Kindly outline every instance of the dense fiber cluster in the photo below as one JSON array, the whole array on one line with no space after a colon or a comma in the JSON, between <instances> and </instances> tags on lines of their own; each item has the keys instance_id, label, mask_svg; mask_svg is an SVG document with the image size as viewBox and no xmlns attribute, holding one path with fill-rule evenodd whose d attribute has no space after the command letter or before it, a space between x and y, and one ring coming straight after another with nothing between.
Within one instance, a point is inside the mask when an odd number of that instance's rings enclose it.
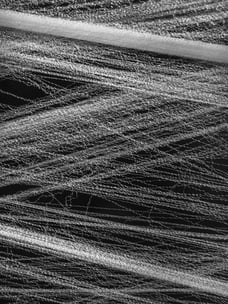
<instances>
[{"instance_id":1,"label":"dense fiber cluster","mask_svg":"<svg viewBox=\"0 0 228 304\"><path fill-rule=\"evenodd\" d=\"M198 304L225 304L228 296L228 238L227 234L228 214L228 173L226 163L228 147L227 123L228 119L228 70L226 65L154 54L81 41L28 33L0 28L0 268L0 303L35 304L41 303L88 304ZM224 26L226 16L225 1L126 1L15 1L1 1L0 7L29 12L97 22L155 33L222 43L226 42Z\"/></svg>"}]
</instances>

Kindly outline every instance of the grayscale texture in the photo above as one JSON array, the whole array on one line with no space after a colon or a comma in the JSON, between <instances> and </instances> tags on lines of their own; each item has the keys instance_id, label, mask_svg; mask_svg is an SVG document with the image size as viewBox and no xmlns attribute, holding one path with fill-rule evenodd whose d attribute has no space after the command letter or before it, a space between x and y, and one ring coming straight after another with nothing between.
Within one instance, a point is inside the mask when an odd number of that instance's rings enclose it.
<instances>
[{"instance_id":1,"label":"grayscale texture","mask_svg":"<svg viewBox=\"0 0 228 304\"><path fill-rule=\"evenodd\" d=\"M31 304L61 303L72 304L226 304L228 296L228 172L227 168L228 136L227 132L228 110L228 64L164 55L132 49L2 27L0 33L0 304ZM98 23L152 33L225 44L226 1L183 1L1 1L0 7L25 12ZM217 13L219 23L214 22Z\"/></svg>"}]
</instances>

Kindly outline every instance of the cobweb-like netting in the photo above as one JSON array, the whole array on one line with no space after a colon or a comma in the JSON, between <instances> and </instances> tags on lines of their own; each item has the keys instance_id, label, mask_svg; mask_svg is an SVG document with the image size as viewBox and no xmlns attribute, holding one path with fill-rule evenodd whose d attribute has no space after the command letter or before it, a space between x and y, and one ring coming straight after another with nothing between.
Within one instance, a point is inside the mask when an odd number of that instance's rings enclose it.
<instances>
[{"instance_id":1,"label":"cobweb-like netting","mask_svg":"<svg viewBox=\"0 0 228 304\"><path fill-rule=\"evenodd\" d=\"M217 43L228 44L227 26L228 12L228 5L227 0L133 0L55 0L1 0L0 4L0 8L51 16L77 20L81 20L110 25L122 28L133 28L138 31L150 32L154 34L164 35L187 39L198 40Z\"/></svg>"},{"instance_id":2,"label":"cobweb-like netting","mask_svg":"<svg viewBox=\"0 0 228 304\"><path fill-rule=\"evenodd\" d=\"M0 67L1 75L0 154L0 207L0 237L1 241L0 264L0 303L98 303L225 303L228 295L227 272L227 169L225 162L227 155L227 90L228 70L226 66L168 57L92 44L6 30L1 30Z\"/></svg>"}]
</instances>

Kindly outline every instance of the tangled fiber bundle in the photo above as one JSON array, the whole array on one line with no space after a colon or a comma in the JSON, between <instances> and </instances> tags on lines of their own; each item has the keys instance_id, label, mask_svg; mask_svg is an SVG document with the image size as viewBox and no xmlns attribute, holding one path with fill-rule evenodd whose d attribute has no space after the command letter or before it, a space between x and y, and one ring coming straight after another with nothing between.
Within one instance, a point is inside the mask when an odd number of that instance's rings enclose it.
<instances>
[{"instance_id":1,"label":"tangled fiber bundle","mask_svg":"<svg viewBox=\"0 0 228 304\"><path fill-rule=\"evenodd\" d=\"M228 295L227 273L228 269L227 202L227 169L225 162L227 157L228 75L227 66L209 62L195 61L85 42L17 31L1 28L0 67L1 86L0 121L0 238L1 242L0 263L0 301L4 303L92 303L153 303L157 304L168 303L226 303ZM123 15L128 13L137 16L137 6L154 9L161 1L123 1L97 1L102 8L108 5L115 5L105 21L112 22L112 16L117 16L121 6ZM21 1L20 9L56 13L57 8L65 14L73 1L68 1L69 7L61 1ZM178 4L188 7L187 1L163 1L159 22L163 23L162 14L172 6L178 10ZM94 6L96 1L78 1L75 6L87 9ZM102 10L98 9L96 14L91 11L80 16L102 18ZM196 1L203 4L222 6L226 1ZM19 1L2 1L1 6L12 6Z\"/></svg>"}]
</instances>

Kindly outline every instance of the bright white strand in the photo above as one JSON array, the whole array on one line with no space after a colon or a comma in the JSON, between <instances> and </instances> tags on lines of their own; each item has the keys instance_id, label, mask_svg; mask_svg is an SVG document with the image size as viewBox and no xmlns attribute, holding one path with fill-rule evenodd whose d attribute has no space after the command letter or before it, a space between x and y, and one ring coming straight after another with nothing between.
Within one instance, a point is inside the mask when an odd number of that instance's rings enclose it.
<instances>
[{"instance_id":1,"label":"bright white strand","mask_svg":"<svg viewBox=\"0 0 228 304\"><path fill-rule=\"evenodd\" d=\"M228 64L228 48L227 46L208 44L197 41L182 40L174 38L166 37L145 33L141 33L129 30L118 29L111 27L61 19L47 17L28 14L5 10L0 10L0 26L26 31L48 34L68 38L109 45L126 48L152 52L156 53L202 60L211 61Z\"/></svg>"},{"instance_id":2,"label":"bright white strand","mask_svg":"<svg viewBox=\"0 0 228 304\"><path fill-rule=\"evenodd\" d=\"M109 267L116 268L120 270L132 272L148 277L155 278L162 280L169 281L173 283L183 285L201 290L205 292L212 293L223 296L228 296L228 285L227 283L208 278L200 277L196 275L166 268L133 259L129 257L122 256L121 254L115 254L110 252L106 252L102 250L89 245L78 242L71 242L59 239L51 236L40 234L27 230L16 227L0 224L0 235L3 239L6 238L7 242L15 242L23 246L30 246L37 250L47 251L54 254L66 256L66 255L72 258L81 259L93 263L97 263Z\"/></svg>"}]
</instances>

